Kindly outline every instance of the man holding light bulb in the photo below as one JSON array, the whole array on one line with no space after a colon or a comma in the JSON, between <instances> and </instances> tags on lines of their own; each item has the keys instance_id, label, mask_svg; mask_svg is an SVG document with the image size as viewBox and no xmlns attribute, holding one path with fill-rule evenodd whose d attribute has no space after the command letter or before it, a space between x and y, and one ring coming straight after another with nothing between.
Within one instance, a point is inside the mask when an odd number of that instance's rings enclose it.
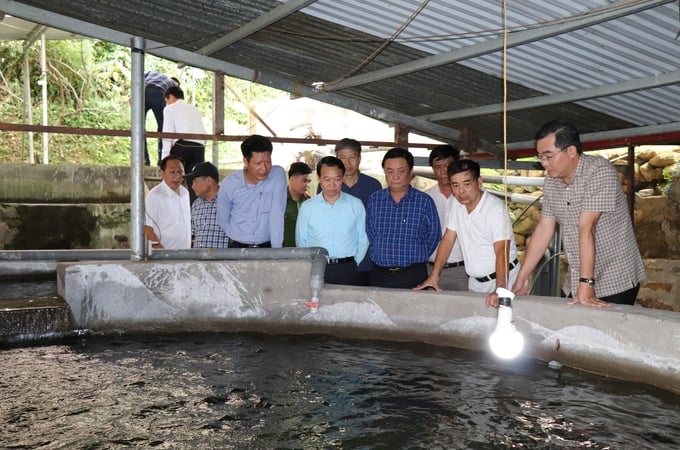
<instances>
[{"instance_id":1,"label":"man holding light bulb","mask_svg":"<svg viewBox=\"0 0 680 450\"><path fill-rule=\"evenodd\" d=\"M431 288L441 291L439 283L439 274L458 238L464 257L466 271L469 276L468 287L470 291L489 294L486 301L488 306L498 305L497 287L508 287L516 279L520 266L510 218L503 201L482 189L483 183L478 162L466 159L449 164L448 171L453 197L449 199L449 214L447 228L440 242L431 275L415 290Z\"/></svg>"}]
</instances>

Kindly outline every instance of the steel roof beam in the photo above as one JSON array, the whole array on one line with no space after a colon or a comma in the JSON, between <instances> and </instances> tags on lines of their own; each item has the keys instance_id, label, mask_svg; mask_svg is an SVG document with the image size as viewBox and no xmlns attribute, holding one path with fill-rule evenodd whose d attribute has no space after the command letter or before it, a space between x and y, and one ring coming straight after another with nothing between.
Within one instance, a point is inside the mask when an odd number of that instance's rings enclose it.
<instances>
[{"instance_id":1,"label":"steel roof beam","mask_svg":"<svg viewBox=\"0 0 680 450\"><path fill-rule=\"evenodd\" d=\"M227 34L227 35L207 45L196 51L202 55L210 55L265 28L270 25L316 2L318 0L291 0L281 4L267 13Z\"/></svg>"},{"instance_id":2,"label":"steel roof beam","mask_svg":"<svg viewBox=\"0 0 680 450\"><path fill-rule=\"evenodd\" d=\"M500 37L452 51L429 56L413 61L388 67L349 78L325 87L326 91L335 91L350 88L429 69L499 51L503 49L503 38ZM558 23L509 34L507 38L507 48L514 47L615 19L676 1L677 0L648 0L632 2L628 0L624 0L615 4L611 4L584 14L565 19Z\"/></svg>"},{"instance_id":3,"label":"steel roof beam","mask_svg":"<svg viewBox=\"0 0 680 450\"><path fill-rule=\"evenodd\" d=\"M370 104L336 94L320 92L313 88L300 85L292 80L262 72L175 47L171 47L159 42L146 40L146 52L172 61L182 62L197 67L213 71L221 71L227 75L276 88L300 96L311 97L320 101L358 112L374 119L389 123L400 123L420 132L443 141L454 142L461 138L460 131ZM0 11L4 11L13 16L49 26L129 47L132 45L134 36L121 32L9 0L0 0ZM493 144L481 142L479 150L498 155L498 148Z\"/></svg>"},{"instance_id":4,"label":"steel roof beam","mask_svg":"<svg viewBox=\"0 0 680 450\"><path fill-rule=\"evenodd\" d=\"M667 73L640 78L617 83L608 84L580 90L513 101L507 103L507 111L514 111L552 105L586 100L590 99L610 96L680 83L680 70ZM451 120L499 113L503 112L503 103L495 104L418 116L420 119L432 121Z\"/></svg>"}]
</instances>

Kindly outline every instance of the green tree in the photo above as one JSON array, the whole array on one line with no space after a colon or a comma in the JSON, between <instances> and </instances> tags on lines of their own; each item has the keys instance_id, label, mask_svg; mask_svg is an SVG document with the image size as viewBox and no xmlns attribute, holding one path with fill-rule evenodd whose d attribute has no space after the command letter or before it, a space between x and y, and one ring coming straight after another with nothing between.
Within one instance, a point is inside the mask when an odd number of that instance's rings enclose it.
<instances>
[{"instance_id":1,"label":"green tree","mask_svg":"<svg viewBox=\"0 0 680 450\"><path fill-rule=\"evenodd\" d=\"M131 84L131 62L129 49L111 43L88 39L74 40L48 41L46 50L48 65L47 77L48 99L48 121L50 125L73 127L112 129L130 129L130 108L128 102ZM128 137L90 136L63 134L50 134L50 163L129 165L131 143ZM23 81L23 42L15 41L0 43L0 113L3 122L29 123L24 116ZM188 101L192 102L203 112L208 130L212 116L212 73L187 66L180 67L174 62L148 55L145 60L145 70L157 70L179 79ZM23 133L3 131L0 135L0 162L28 162L27 141ZM39 43L28 48L31 99L33 111L33 123L40 123L41 89L39 82L41 76ZM229 78L227 83L238 92L240 97L250 99L254 104L283 96L282 92L241 80ZM227 93L225 97L225 130L243 130L240 134L247 134L248 115L236 106L237 100L233 94ZM238 158L238 144L223 142L220 146L220 160ZM148 113L147 130L156 129L153 115ZM35 148L40 149L41 133L35 133ZM150 139L149 146L154 147Z\"/></svg>"}]
</instances>

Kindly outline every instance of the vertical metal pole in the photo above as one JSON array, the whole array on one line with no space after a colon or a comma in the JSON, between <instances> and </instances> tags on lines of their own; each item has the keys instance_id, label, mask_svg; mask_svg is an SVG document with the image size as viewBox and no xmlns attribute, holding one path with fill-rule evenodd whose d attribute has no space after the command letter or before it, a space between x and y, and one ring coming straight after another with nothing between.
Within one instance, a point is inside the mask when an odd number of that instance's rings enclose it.
<instances>
[{"instance_id":1,"label":"vertical metal pole","mask_svg":"<svg viewBox=\"0 0 680 450\"><path fill-rule=\"evenodd\" d=\"M220 135L224 134L224 109L225 101L224 97L225 81L223 72L218 71L213 73L213 93L212 97L213 127L212 135ZM219 168L219 142L217 139L213 139L212 144L212 162Z\"/></svg>"},{"instance_id":2,"label":"vertical metal pole","mask_svg":"<svg viewBox=\"0 0 680 450\"><path fill-rule=\"evenodd\" d=\"M626 173L628 188L626 195L627 195L627 199L631 221L634 228L634 212L635 190L635 185L634 187L635 179L634 161L635 159L635 148L632 144L628 146L627 164Z\"/></svg>"},{"instance_id":3,"label":"vertical metal pole","mask_svg":"<svg viewBox=\"0 0 680 450\"><path fill-rule=\"evenodd\" d=\"M32 102L30 80L30 64L28 51L31 47L25 44L24 49L24 57L23 64L24 68L23 73L24 95L24 123L31 125L33 124L32 117ZM35 159L34 136L32 130L27 133L28 138L29 156L29 164L35 164Z\"/></svg>"},{"instance_id":4,"label":"vertical metal pole","mask_svg":"<svg viewBox=\"0 0 680 450\"><path fill-rule=\"evenodd\" d=\"M144 189L144 181L143 177L144 159L145 123L144 110L144 54L145 43L142 37L133 37L131 48L131 96L132 100L131 105L131 180L131 251L130 260L135 261L144 260L145 254L144 224L145 220Z\"/></svg>"},{"instance_id":5,"label":"vertical metal pole","mask_svg":"<svg viewBox=\"0 0 680 450\"><path fill-rule=\"evenodd\" d=\"M45 34L44 31L41 35L41 75L42 99L42 125L47 127L48 123L47 80L46 48L46 41ZM48 153L49 145L49 134L43 131L42 136L42 160L43 164L49 164L49 157Z\"/></svg>"},{"instance_id":6,"label":"vertical metal pole","mask_svg":"<svg viewBox=\"0 0 680 450\"><path fill-rule=\"evenodd\" d=\"M394 128L395 132L395 142L397 147L401 147L407 149L408 149L410 128L404 125L397 123Z\"/></svg>"}]
</instances>

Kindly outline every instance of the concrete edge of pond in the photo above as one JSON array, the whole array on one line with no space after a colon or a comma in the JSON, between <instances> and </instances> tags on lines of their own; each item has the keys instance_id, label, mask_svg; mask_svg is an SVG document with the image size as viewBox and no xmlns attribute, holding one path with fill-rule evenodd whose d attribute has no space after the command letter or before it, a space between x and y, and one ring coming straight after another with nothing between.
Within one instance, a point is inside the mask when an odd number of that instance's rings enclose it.
<instances>
[{"instance_id":1,"label":"concrete edge of pond","mask_svg":"<svg viewBox=\"0 0 680 450\"><path fill-rule=\"evenodd\" d=\"M306 260L268 260L196 261L181 260L140 262L102 261L57 264L58 292L70 308L74 327L102 333L119 332L247 331L294 334L318 333L346 337L418 342L488 351L488 338L496 325L496 310L484 308L484 295L462 292L418 292L406 290L327 285L320 291L318 311L313 311L308 303L311 299L311 262ZM515 325L525 338L525 348L521 356L546 361L556 360L565 366L609 377L648 384L680 394L680 314L631 306L615 306L599 309L567 304L565 299L527 296L517 298L513 304Z\"/></svg>"}]
</instances>

